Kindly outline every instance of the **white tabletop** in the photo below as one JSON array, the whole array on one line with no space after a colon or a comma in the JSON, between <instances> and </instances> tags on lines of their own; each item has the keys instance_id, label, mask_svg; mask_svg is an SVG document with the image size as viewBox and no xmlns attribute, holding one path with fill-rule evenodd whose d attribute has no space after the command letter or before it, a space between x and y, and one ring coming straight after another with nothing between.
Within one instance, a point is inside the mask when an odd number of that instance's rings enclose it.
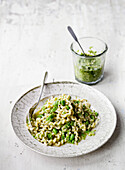
<instances>
[{"instance_id":1,"label":"white tabletop","mask_svg":"<svg viewBox=\"0 0 125 170\"><path fill-rule=\"evenodd\" d=\"M125 134L124 130L125 126L125 45L125 2L121 0L95 0L91 1L81 0L31 0L0 0L0 107L0 166L0 170L35 170L80 170L84 169L91 170L125 170ZM48 82L57 81L75 81L74 76L72 60L72 56L69 48L71 43L73 40L66 29L67 25L71 25L79 37L86 36L95 36L103 40L107 43L109 48L107 54L104 79L93 87L104 93L112 102L117 112L117 116L118 120L116 129L110 140L102 147L96 151L83 156L72 158L54 158L41 155L27 148L16 136L11 126L11 111L15 103L22 94L34 87L40 85L44 70L48 70L49 74Z\"/></svg>"}]
</instances>

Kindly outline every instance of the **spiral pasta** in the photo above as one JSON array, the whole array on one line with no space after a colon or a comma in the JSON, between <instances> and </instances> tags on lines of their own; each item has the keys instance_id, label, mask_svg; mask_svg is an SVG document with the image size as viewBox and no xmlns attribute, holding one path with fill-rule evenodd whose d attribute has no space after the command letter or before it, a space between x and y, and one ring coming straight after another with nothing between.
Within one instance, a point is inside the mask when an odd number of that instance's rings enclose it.
<instances>
[{"instance_id":1,"label":"spiral pasta","mask_svg":"<svg viewBox=\"0 0 125 170\"><path fill-rule=\"evenodd\" d=\"M95 135L95 130L93 130L96 126L98 122L98 116L99 114L95 111L91 109L91 105L88 103L86 99L71 99L71 97L72 96L63 94L57 97L52 97L46 101L46 102L33 116L31 120L31 125L27 122L26 124L30 133L32 134L32 136L40 142L46 145L53 146L60 146L66 143L78 144L78 141L79 143L82 139L86 140L85 139L88 134L90 136Z\"/></svg>"}]
</instances>

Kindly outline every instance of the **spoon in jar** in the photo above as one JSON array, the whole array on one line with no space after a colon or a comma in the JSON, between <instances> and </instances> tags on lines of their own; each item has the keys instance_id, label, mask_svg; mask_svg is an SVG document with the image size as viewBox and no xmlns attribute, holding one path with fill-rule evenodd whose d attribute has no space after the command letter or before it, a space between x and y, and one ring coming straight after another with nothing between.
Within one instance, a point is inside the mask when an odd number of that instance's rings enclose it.
<instances>
[{"instance_id":1,"label":"spoon in jar","mask_svg":"<svg viewBox=\"0 0 125 170\"><path fill-rule=\"evenodd\" d=\"M40 95L38 99L38 102L36 103L31 107L27 116L27 119L29 122L31 126L30 118L31 119L34 112L34 111L38 105L41 99L42 93L44 88L45 82L47 78L48 74L47 70L44 75L44 76L41 86Z\"/></svg>"},{"instance_id":2,"label":"spoon in jar","mask_svg":"<svg viewBox=\"0 0 125 170\"><path fill-rule=\"evenodd\" d=\"M76 42L77 42L83 53L84 56L85 54L85 53L81 45L78 40L78 39L75 34L73 30L69 25L67 28L70 33Z\"/></svg>"}]
</instances>

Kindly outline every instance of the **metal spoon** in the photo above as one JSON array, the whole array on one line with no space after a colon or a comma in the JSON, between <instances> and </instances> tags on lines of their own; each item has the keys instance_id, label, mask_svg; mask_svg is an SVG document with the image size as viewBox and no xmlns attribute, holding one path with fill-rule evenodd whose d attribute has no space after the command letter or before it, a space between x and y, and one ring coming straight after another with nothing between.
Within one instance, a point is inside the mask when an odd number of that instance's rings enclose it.
<instances>
[{"instance_id":1,"label":"metal spoon","mask_svg":"<svg viewBox=\"0 0 125 170\"><path fill-rule=\"evenodd\" d=\"M69 25L67 28L70 33L76 42L77 42L81 49L84 55L85 55L85 53L81 45L78 40L78 39L75 34L73 30Z\"/></svg>"},{"instance_id":2,"label":"metal spoon","mask_svg":"<svg viewBox=\"0 0 125 170\"><path fill-rule=\"evenodd\" d=\"M47 79L48 72L46 71L44 75L44 76L41 86L40 95L38 101L35 105L30 108L29 113L27 117L29 122L30 122L30 117L31 119L32 117L32 116L34 112L34 111L38 105L40 101L44 87L46 79ZM30 124L31 124L32 123L30 123Z\"/></svg>"}]
</instances>

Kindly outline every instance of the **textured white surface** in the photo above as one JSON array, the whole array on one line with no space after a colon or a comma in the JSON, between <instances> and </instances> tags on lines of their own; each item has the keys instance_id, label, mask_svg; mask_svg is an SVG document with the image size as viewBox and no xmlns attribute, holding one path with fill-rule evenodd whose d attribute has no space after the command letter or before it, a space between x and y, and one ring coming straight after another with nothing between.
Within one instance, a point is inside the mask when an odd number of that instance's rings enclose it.
<instances>
[{"instance_id":1,"label":"textured white surface","mask_svg":"<svg viewBox=\"0 0 125 170\"><path fill-rule=\"evenodd\" d=\"M124 156L125 150L125 135L124 131L125 125L125 56L124 52L125 50L125 19L125 4L124 0L95 0L91 1L83 0L45 0L0 0L0 104L1 108L0 113L1 120L0 121L0 169L3 170L23 169L30 170L36 169L41 170L80 170L84 169L91 170L95 169L104 170L125 170L125 160ZM72 39L66 29L66 25L71 25L79 36L96 36L104 40L108 44L109 48L106 60L105 75L104 80L93 87L101 91L109 98L116 108L118 118L118 122L116 130L114 134L107 144L98 150L90 154L76 158L63 159L59 158L52 158L40 155L28 149L16 137L11 127L10 118L11 109L18 98L25 92L41 83L40 79L43 75L42 71L46 68L49 72L49 77L48 81L59 80L67 80L74 81L71 53L69 47Z\"/></svg>"}]
</instances>

